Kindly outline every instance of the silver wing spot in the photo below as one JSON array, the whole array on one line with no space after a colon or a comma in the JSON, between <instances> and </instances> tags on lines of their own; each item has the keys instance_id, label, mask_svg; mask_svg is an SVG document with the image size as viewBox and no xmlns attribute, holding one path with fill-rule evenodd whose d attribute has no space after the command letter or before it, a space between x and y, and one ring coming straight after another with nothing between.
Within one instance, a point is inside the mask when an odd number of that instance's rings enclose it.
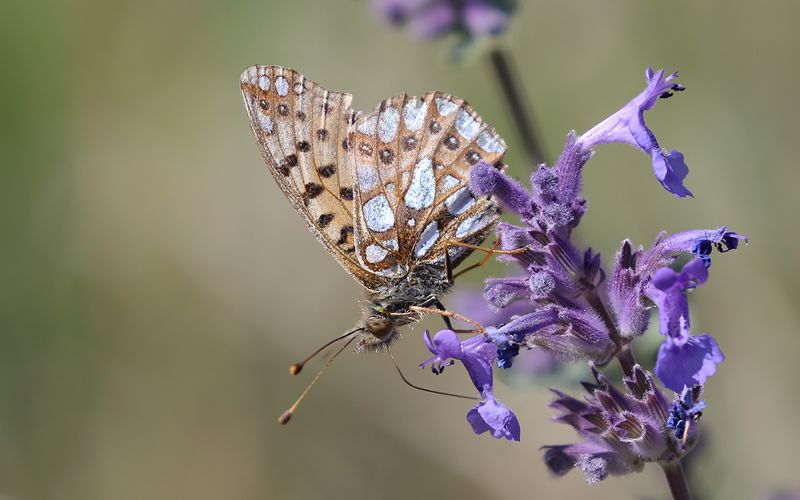
<instances>
[{"instance_id":1,"label":"silver wing spot","mask_svg":"<svg viewBox=\"0 0 800 500\"><path fill-rule=\"evenodd\" d=\"M377 124L377 116L373 116L368 119L360 122L357 128L358 132L360 132L366 135L370 136L374 135Z\"/></svg>"},{"instance_id":2,"label":"silver wing spot","mask_svg":"<svg viewBox=\"0 0 800 500\"><path fill-rule=\"evenodd\" d=\"M397 133L399 122L399 113L394 107L389 107L380 114L378 125L378 134L379 138L384 144L392 141Z\"/></svg>"},{"instance_id":3,"label":"silver wing spot","mask_svg":"<svg viewBox=\"0 0 800 500\"><path fill-rule=\"evenodd\" d=\"M462 238L479 230L485 227L493 221L493 215L482 212L468 218L461 222L456 231L456 238Z\"/></svg>"},{"instance_id":4,"label":"silver wing spot","mask_svg":"<svg viewBox=\"0 0 800 500\"><path fill-rule=\"evenodd\" d=\"M456 128L461 136L468 140L474 139L478 132L480 126L479 122L466 111L462 109L458 113L456 120Z\"/></svg>"},{"instance_id":5,"label":"silver wing spot","mask_svg":"<svg viewBox=\"0 0 800 500\"><path fill-rule=\"evenodd\" d=\"M259 88L263 91L265 91L269 90L270 85L270 81L269 77L265 75L262 75L258 77L258 84Z\"/></svg>"},{"instance_id":6,"label":"silver wing spot","mask_svg":"<svg viewBox=\"0 0 800 500\"><path fill-rule=\"evenodd\" d=\"M478 136L476 142L480 148L484 151L488 153L501 153L504 151L504 147L495 135L488 130L482 130Z\"/></svg>"},{"instance_id":7,"label":"silver wing spot","mask_svg":"<svg viewBox=\"0 0 800 500\"><path fill-rule=\"evenodd\" d=\"M376 263L381 262L385 258L389 251L379 245L371 244L365 249L366 258L369 263Z\"/></svg>"},{"instance_id":8,"label":"silver wing spot","mask_svg":"<svg viewBox=\"0 0 800 500\"><path fill-rule=\"evenodd\" d=\"M278 76L275 81L276 90L280 96L284 97L288 95L289 87L289 83L287 79L283 76Z\"/></svg>"},{"instance_id":9,"label":"silver wing spot","mask_svg":"<svg viewBox=\"0 0 800 500\"><path fill-rule=\"evenodd\" d=\"M445 203L449 213L453 215L458 215L464 212L473 206L476 201L472 195L468 187L464 187L448 197L445 201Z\"/></svg>"},{"instance_id":10,"label":"silver wing spot","mask_svg":"<svg viewBox=\"0 0 800 500\"><path fill-rule=\"evenodd\" d=\"M427 225L420 236L420 238L415 247L414 253L417 258L420 258L426 254L433 246L439 238L439 231L437 222L433 221Z\"/></svg>"},{"instance_id":11,"label":"silver wing spot","mask_svg":"<svg viewBox=\"0 0 800 500\"><path fill-rule=\"evenodd\" d=\"M358 184L362 192L367 192L378 184L379 180L379 177L375 168L369 164L359 164L357 167L357 174Z\"/></svg>"},{"instance_id":12,"label":"silver wing spot","mask_svg":"<svg viewBox=\"0 0 800 500\"><path fill-rule=\"evenodd\" d=\"M436 101L437 109L440 115L445 116L450 114L458 108L457 104L447 99L441 98L437 98Z\"/></svg>"},{"instance_id":13,"label":"silver wing spot","mask_svg":"<svg viewBox=\"0 0 800 500\"><path fill-rule=\"evenodd\" d=\"M416 131L420 129L424 123L424 121L427 111L427 107L425 102L415 98L408 101L404 108L404 119L406 127L409 131Z\"/></svg>"},{"instance_id":14,"label":"silver wing spot","mask_svg":"<svg viewBox=\"0 0 800 500\"><path fill-rule=\"evenodd\" d=\"M405 204L410 208L419 210L431 206L435 198L435 176L431 159L427 157L419 161L415 167L410 185L404 197Z\"/></svg>"},{"instance_id":15,"label":"silver wing spot","mask_svg":"<svg viewBox=\"0 0 800 500\"><path fill-rule=\"evenodd\" d=\"M394 226L395 221L393 212L385 195L381 194L369 200L363 205L362 210L368 228L377 232L384 232Z\"/></svg>"}]
</instances>

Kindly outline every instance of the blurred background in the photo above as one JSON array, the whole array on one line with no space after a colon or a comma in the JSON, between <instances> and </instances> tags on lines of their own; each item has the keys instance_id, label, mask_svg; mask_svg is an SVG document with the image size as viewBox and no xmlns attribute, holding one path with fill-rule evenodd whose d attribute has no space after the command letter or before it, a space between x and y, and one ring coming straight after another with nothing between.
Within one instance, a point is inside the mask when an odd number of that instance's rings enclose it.
<instances>
[{"instance_id":1,"label":"blurred background","mask_svg":"<svg viewBox=\"0 0 800 500\"><path fill-rule=\"evenodd\" d=\"M344 355L311 394L287 428L275 421L309 380L309 373L291 379L286 368L358 319L361 290L334 262L299 220L267 172L252 136L237 87L241 70L254 63L292 66L329 88L353 92L355 108L370 109L384 96L440 89L464 96L507 139L510 173L524 180L531 172L481 47L456 64L447 58L455 40L421 42L375 18L367 2L350 0L137 1L10 1L0 22L0 145L3 153L0 209L0 498L18 499L491 498L666 498L667 488L658 467L589 488L579 472L557 480L546 473L538 446L574 441L571 430L548 421L546 382L498 384L499 398L515 410L523 426L521 444L473 435L465 420L467 403L409 390L383 355ZM749 247L714 259L710 282L692 296L693 328L715 335L728 358L706 387L704 423L709 442L692 465L694 490L705 498L756 498L773 489L796 487L800 377L798 321L800 235L797 192L798 68L798 2L741 3L676 1L666 4L630 0L598 3L523 1L503 42L516 61L550 159L557 154L569 129L585 131L641 91L647 65L680 70L687 91L658 106L646 119L664 147L683 150L691 171L686 183L697 198L676 200L655 182L647 156L619 144L601 148L586 170L584 193L591 205L577 236L610 258L625 236L647 246L659 231L728 226L752 238ZM414 368L427 354L420 339L423 327L440 328L434 319L407 331L395 354L415 382L445 390L472 390L460 366L436 378ZM505 269L495 264L465 277L462 287Z\"/></svg>"}]
</instances>

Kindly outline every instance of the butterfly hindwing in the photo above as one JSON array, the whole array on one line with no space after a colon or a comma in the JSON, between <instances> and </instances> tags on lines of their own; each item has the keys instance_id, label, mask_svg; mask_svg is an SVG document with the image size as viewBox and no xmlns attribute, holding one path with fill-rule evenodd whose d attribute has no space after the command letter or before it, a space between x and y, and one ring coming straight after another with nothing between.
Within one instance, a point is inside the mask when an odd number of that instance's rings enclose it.
<instances>
[{"instance_id":1,"label":"butterfly hindwing","mask_svg":"<svg viewBox=\"0 0 800 500\"><path fill-rule=\"evenodd\" d=\"M244 71L240 80L241 89L253 131L264 159L279 186L312 231L344 268L367 288L374 288L378 283L375 275L360 265L356 257L353 230L353 190L348 153L348 131L354 120L354 114L350 107L351 98L349 94L329 91L293 70L276 66L253 66Z\"/></svg>"},{"instance_id":2,"label":"butterfly hindwing","mask_svg":"<svg viewBox=\"0 0 800 500\"><path fill-rule=\"evenodd\" d=\"M498 220L500 210L490 198L475 199L469 189L469 171L479 160L499 165L506 146L503 141L462 99L438 92L432 92L420 97L397 96L382 102L372 113L359 117L350 133L351 163L354 170L354 192L355 198L354 227L357 257L362 265L374 272L391 277L403 276L416 261L443 264L446 242L480 243ZM450 247L451 264L455 266L471 252L461 247Z\"/></svg>"}]
</instances>

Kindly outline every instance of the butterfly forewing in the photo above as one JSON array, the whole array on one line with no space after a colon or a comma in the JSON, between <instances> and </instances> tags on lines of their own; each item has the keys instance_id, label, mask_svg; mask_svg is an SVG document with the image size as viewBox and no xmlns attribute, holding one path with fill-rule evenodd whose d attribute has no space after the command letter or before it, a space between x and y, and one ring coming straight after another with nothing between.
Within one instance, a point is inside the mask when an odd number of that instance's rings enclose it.
<instances>
[{"instance_id":1,"label":"butterfly forewing","mask_svg":"<svg viewBox=\"0 0 800 500\"><path fill-rule=\"evenodd\" d=\"M252 127L262 155L279 186L316 236L337 259L343 267L366 287L372 289L379 284L378 277L360 265L357 259L353 231L353 189L348 154L348 131L354 120L354 113L349 107L352 97L348 94L329 91L293 70L276 66L252 66L243 73L240 82L241 89Z\"/></svg>"},{"instance_id":2,"label":"butterfly forewing","mask_svg":"<svg viewBox=\"0 0 800 500\"><path fill-rule=\"evenodd\" d=\"M488 198L476 200L468 189L469 169L480 160L498 165L505 150L504 141L461 99L436 91L420 97L398 96L384 101L372 113L359 117L350 133L350 157L355 173L354 191L355 199L354 225L357 257L364 267L382 275L392 277L403 276L417 261L443 264L446 242L480 243L499 217L498 206ZM455 266L470 253L466 248L450 247L451 264Z\"/></svg>"}]
</instances>

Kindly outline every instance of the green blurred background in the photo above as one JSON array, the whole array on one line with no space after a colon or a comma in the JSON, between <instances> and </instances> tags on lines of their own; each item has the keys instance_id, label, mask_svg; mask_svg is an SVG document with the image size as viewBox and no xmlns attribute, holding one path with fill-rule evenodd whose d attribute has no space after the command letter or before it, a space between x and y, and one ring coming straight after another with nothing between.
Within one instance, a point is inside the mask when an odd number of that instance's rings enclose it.
<instances>
[{"instance_id":1,"label":"green blurred background","mask_svg":"<svg viewBox=\"0 0 800 500\"><path fill-rule=\"evenodd\" d=\"M252 63L293 66L329 88L352 91L356 108L367 109L388 95L442 89L464 97L507 138L512 175L526 179L530 171L481 49L455 65L446 60L453 41L422 43L373 19L367 2L348 0L144 1L12 1L4 3L0 31L0 147L3 153L0 204L0 494L14 499L497 498L665 498L666 487L658 467L589 488L578 472L557 480L547 476L538 446L573 441L570 429L549 422L544 385L498 386L499 397L520 415L524 440L516 445L472 434L465 421L466 403L412 391L402 384L383 355L346 356L328 373L287 428L275 421L310 377L289 378L286 366L351 325L359 314L360 290L306 230L267 173L250 132L237 86L240 72ZM773 488L796 486L800 381L798 319L800 234L798 230L797 101L798 2L673 1L669 4L631 0L607 2L523 2L505 42L515 57L550 156L557 154L568 130L584 131L641 91L646 65L680 70L687 90L647 116L662 145L683 150L692 171L686 182L697 198L678 201L659 187L643 154L620 145L602 147L586 171L585 192L591 207L577 235L610 257L624 237L648 245L658 231L727 225L753 239L747 248L715 259L710 282L692 296L693 328L715 334L728 358L706 388L705 430L712 440L694 465L694 488L709 498L754 498ZM395 352L416 382L454 391L470 391L468 380L457 366L438 379L412 368L426 355L417 326ZM474 282L502 268L495 265L464 280Z\"/></svg>"}]
</instances>

